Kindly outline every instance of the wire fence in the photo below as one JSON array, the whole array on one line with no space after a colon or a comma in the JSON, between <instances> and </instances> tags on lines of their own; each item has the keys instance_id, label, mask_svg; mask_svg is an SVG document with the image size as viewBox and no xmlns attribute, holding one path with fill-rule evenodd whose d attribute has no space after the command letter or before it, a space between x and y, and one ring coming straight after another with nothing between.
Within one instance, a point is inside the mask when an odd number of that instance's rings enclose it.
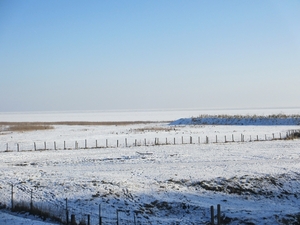
<instances>
[{"instance_id":1,"label":"wire fence","mask_svg":"<svg viewBox=\"0 0 300 225\"><path fill-rule=\"evenodd\" d=\"M14 212L27 212L33 215L37 215L42 219L50 219L58 224L79 225L126 225L130 224L135 225L162 224L166 224L165 220L171 218L158 218L154 221L139 214L140 213L129 208L116 208L115 206L107 204L98 204L97 209L92 210L88 205L84 206L75 205L68 199L44 198L50 193L45 193L44 190L40 193L36 190L32 189L21 183L16 184L6 183L1 180L0 187L0 196L1 194L0 204L1 208L9 209ZM208 209L204 209L199 207L199 209L194 211L196 220L193 224L208 224L207 221L220 220L220 214L216 216ZM190 222L180 219L172 218L172 224L187 224ZM170 219L167 223L170 224ZM44 196L41 195L42 192Z\"/></svg>"},{"instance_id":2,"label":"wire fence","mask_svg":"<svg viewBox=\"0 0 300 225\"><path fill-rule=\"evenodd\" d=\"M189 136L158 138L144 138L136 139L132 138L116 139L83 140L67 141L55 141L33 142L31 143L27 141L25 142L14 142L0 143L0 152L9 152L32 151L59 150L93 149L110 148L127 148L145 146L170 145L199 144L197 145L204 144L229 143L234 142L244 142L265 141L282 140L295 137L299 132L299 130L290 130L285 133L279 133L252 135L237 134L225 135L210 135L199 137L201 136Z\"/></svg>"}]
</instances>

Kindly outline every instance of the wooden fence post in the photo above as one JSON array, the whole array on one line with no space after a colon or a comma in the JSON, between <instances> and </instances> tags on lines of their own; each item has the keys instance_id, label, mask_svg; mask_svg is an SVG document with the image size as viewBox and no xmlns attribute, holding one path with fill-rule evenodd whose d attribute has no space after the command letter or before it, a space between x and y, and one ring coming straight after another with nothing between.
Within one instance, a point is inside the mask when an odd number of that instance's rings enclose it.
<instances>
[{"instance_id":1,"label":"wooden fence post","mask_svg":"<svg viewBox=\"0 0 300 225\"><path fill-rule=\"evenodd\" d=\"M56 150L56 142L54 140L54 150Z\"/></svg>"},{"instance_id":2,"label":"wooden fence post","mask_svg":"<svg viewBox=\"0 0 300 225\"><path fill-rule=\"evenodd\" d=\"M182 139L182 145L184 143L183 139L183 135L181 139Z\"/></svg>"},{"instance_id":3,"label":"wooden fence post","mask_svg":"<svg viewBox=\"0 0 300 225\"><path fill-rule=\"evenodd\" d=\"M106 139L106 148L108 148L108 139Z\"/></svg>"},{"instance_id":4,"label":"wooden fence post","mask_svg":"<svg viewBox=\"0 0 300 225\"><path fill-rule=\"evenodd\" d=\"M210 207L211 215L211 225L214 225L214 207L212 206Z\"/></svg>"},{"instance_id":5,"label":"wooden fence post","mask_svg":"<svg viewBox=\"0 0 300 225\"><path fill-rule=\"evenodd\" d=\"M14 198L13 200L14 195L12 194L14 194L13 190L14 186L15 185L11 184L11 209L13 212L14 206Z\"/></svg>"},{"instance_id":6,"label":"wooden fence post","mask_svg":"<svg viewBox=\"0 0 300 225\"><path fill-rule=\"evenodd\" d=\"M234 135L232 133L232 142L234 142Z\"/></svg>"},{"instance_id":7,"label":"wooden fence post","mask_svg":"<svg viewBox=\"0 0 300 225\"><path fill-rule=\"evenodd\" d=\"M174 136L174 146L176 143L176 138Z\"/></svg>"},{"instance_id":8,"label":"wooden fence post","mask_svg":"<svg viewBox=\"0 0 300 225\"><path fill-rule=\"evenodd\" d=\"M44 150L46 150L46 142L44 142Z\"/></svg>"},{"instance_id":9,"label":"wooden fence post","mask_svg":"<svg viewBox=\"0 0 300 225\"><path fill-rule=\"evenodd\" d=\"M119 147L119 140L117 140L117 147Z\"/></svg>"},{"instance_id":10,"label":"wooden fence post","mask_svg":"<svg viewBox=\"0 0 300 225\"><path fill-rule=\"evenodd\" d=\"M216 137L216 144L218 142L217 138L217 134Z\"/></svg>"},{"instance_id":11,"label":"wooden fence post","mask_svg":"<svg viewBox=\"0 0 300 225\"><path fill-rule=\"evenodd\" d=\"M64 141L64 150L66 150L66 141Z\"/></svg>"},{"instance_id":12,"label":"wooden fence post","mask_svg":"<svg viewBox=\"0 0 300 225\"><path fill-rule=\"evenodd\" d=\"M36 151L36 143L34 141L34 151Z\"/></svg>"},{"instance_id":13,"label":"wooden fence post","mask_svg":"<svg viewBox=\"0 0 300 225\"><path fill-rule=\"evenodd\" d=\"M198 137L198 144L200 144L200 137Z\"/></svg>"},{"instance_id":14,"label":"wooden fence post","mask_svg":"<svg viewBox=\"0 0 300 225\"><path fill-rule=\"evenodd\" d=\"M119 225L119 210L116 210L117 218L117 225Z\"/></svg>"},{"instance_id":15,"label":"wooden fence post","mask_svg":"<svg viewBox=\"0 0 300 225\"><path fill-rule=\"evenodd\" d=\"M258 134L257 137L257 142L259 139L258 138Z\"/></svg>"},{"instance_id":16,"label":"wooden fence post","mask_svg":"<svg viewBox=\"0 0 300 225\"><path fill-rule=\"evenodd\" d=\"M217 206L217 224L220 225L221 225L221 207L219 203Z\"/></svg>"},{"instance_id":17,"label":"wooden fence post","mask_svg":"<svg viewBox=\"0 0 300 225\"><path fill-rule=\"evenodd\" d=\"M18 153L20 149L19 144L20 143L17 143L17 151Z\"/></svg>"},{"instance_id":18,"label":"wooden fence post","mask_svg":"<svg viewBox=\"0 0 300 225\"><path fill-rule=\"evenodd\" d=\"M225 134L225 143L227 143L226 136Z\"/></svg>"},{"instance_id":19,"label":"wooden fence post","mask_svg":"<svg viewBox=\"0 0 300 225\"><path fill-rule=\"evenodd\" d=\"M8 142L6 145L6 151L8 151Z\"/></svg>"},{"instance_id":20,"label":"wooden fence post","mask_svg":"<svg viewBox=\"0 0 300 225\"><path fill-rule=\"evenodd\" d=\"M30 196L31 200L30 201L30 210L32 213L33 209L33 191L31 188Z\"/></svg>"},{"instance_id":21,"label":"wooden fence post","mask_svg":"<svg viewBox=\"0 0 300 225\"><path fill-rule=\"evenodd\" d=\"M102 221L101 208L101 204L99 204L99 225L102 225Z\"/></svg>"},{"instance_id":22,"label":"wooden fence post","mask_svg":"<svg viewBox=\"0 0 300 225\"><path fill-rule=\"evenodd\" d=\"M71 217L71 225L76 225L76 219L74 214L72 214Z\"/></svg>"},{"instance_id":23,"label":"wooden fence post","mask_svg":"<svg viewBox=\"0 0 300 225\"><path fill-rule=\"evenodd\" d=\"M125 138L125 145L127 148L127 138Z\"/></svg>"},{"instance_id":24,"label":"wooden fence post","mask_svg":"<svg viewBox=\"0 0 300 225\"><path fill-rule=\"evenodd\" d=\"M272 134L273 136L273 141L275 138L274 133Z\"/></svg>"},{"instance_id":25,"label":"wooden fence post","mask_svg":"<svg viewBox=\"0 0 300 225\"><path fill-rule=\"evenodd\" d=\"M166 146L168 144L167 139L166 137Z\"/></svg>"},{"instance_id":26,"label":"wooden fence post","mask_svg":"<svg viewBox=\"0 0 300 225\"><path fill-rule=\"evenodd\" d=\"M145 137L144 142L146 147L147 146L147 142Z\"/></svg>"},{"instance_id":27,"label":"wooden fence post","mask_svg":"<svg viewBox=\"0 0 300 225\"><path fill-rule=\"evenodd\" d=\"M87 139L85 139L85 149L87 149Z\"/></svg>"},{"instance_id":28,"label":"wooden fence post","mask_svg":"<svg viewBox=\"0 0 300 225\"><path fill-rule=\"evenodd\" d=\"M280 132L280 141L282 139L281 134Z\"/></svg>"},{"instance_id":29,"label":"wooden fence post","mask_svg":"<svg viewBox=\"0 0 300 225\"><path fill-rule=\"evenodd\" d=\"M68 200L66 197L65 201L66 199L66 221L68 225L69 223L69 218L68 205ZM74 216L74 218L75 218L75 217Z\"/></svg>"},{"instance_id":30,"label":"wooden fence post","mask_svg":"<svg viewBox=\"0 0 300 225\"><path fill-rule=\"evenodd\" d=\"M265 133L265 142L267 139L267 137Z\"/></svg>"}]
</instances>

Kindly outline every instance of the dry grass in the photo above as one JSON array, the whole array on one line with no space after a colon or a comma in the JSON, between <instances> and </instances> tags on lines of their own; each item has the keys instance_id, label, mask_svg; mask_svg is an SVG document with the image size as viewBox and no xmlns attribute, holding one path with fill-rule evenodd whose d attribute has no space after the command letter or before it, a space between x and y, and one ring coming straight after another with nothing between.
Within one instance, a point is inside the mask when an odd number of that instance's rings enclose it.
<instances>
[{"instance_id":1,"label":"dry grass","mask_svg":"<svg viewBox=\"0 0 300 225\"><path fill-rule=\"evenodd\" d=\"M100 122L78 121L63 121L61 122L0 122L0 131L8 131L23 132L30 131L43 130L54 129L55 124L56 125L79 126L121 126L139 124L161 123L165 122L167 123L170 121L156 121L158 122L150 121L114 121Z\"/></svg>"},{"instance_id":2,"label":"dry grass","mask_svg":"<svg viewBox=\"0 0 300 225\"><path fill-rule=\"evenodd\" d=\"M23 123L14 123L12 124L6 124L1 126L1 130L4 131L19 132L34 131L39 130L43 130L54 129L54 126L50 125L43 124L39 124Z\"/></svg>"},{"instance_id":3,"label":"dry grass","mask_svg":"<svg viewBox=\"0 0 300 225\"><path fill-rule=\"evenodd\" d=\"M142 128L138 128L133 131L140 132L156 132L163 131L167 132L175 130L175 128L167 127L146 127Z\"/></svg>"}]
</instances>

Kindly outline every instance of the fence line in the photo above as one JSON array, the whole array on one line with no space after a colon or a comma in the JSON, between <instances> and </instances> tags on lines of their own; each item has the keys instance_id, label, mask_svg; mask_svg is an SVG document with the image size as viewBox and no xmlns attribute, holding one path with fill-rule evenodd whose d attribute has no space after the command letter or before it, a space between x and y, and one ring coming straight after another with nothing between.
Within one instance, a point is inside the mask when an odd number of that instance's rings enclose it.
<instances>
[{"instance_id":1,"label":"fence line","mask_svg":"<svg viewBox=\"0 0 300 225\"><path fill-rule=\"evenodd\" d=\"M31 214L36 215L44 219L49 218L61 224L68 224L73 225L77 224L86 225L108 225L115 224L119 225L123 224L142 225L151 224L150 219L145 219L145 217L139 215L137 211L121 208L115 208L114 206L101 203L96 207L100 207L92 213L85 211L80 211L80 207L72 205L71 206L68 198L62 199L57 199L51 198L51 201L45 198L43 199L35 192L37 189L34 190L21 183L12 184L1 181L1 187L0 191L1 195L7 198L0 198L0 204L1 208L9 209L14 212L28 212ZM199 212L195 212L195 220L199 220L213 221L215 218L212 211L212 218L209 217L209 209L201 208ZM103 213L103 208L106 208L106 213ZM218 219L218 225L221 220ZM94 212L98 210L98 214ZM218 215L220 215L220 211L218 211ZM205 212L203 215L203 209Z\"/></svg>"},{"instance_id":2,"label":"fence line","mask_svg":"<svg viewBox=\"0 0 300 225\"><path fill-rule=\"evenodd\" d=\"M108 140L110 139L95 140L95 142L88 141L87 139L79 141L61 141L61 143L56 141L50 142L33 142L32 144L24 143L5 143L4 147L1 147L0 152L25 151L34 151L57 150L66 150L89 149L114 148L123 148L143 146L171 145L199 144L208 144L242 142L265 141L282 140L294 137L294 133L295 134L300 132L295 130L291 130L285 133L280 133L276 134L274 133L267 135L266 133L263 137L258 135L253 136L249 135L247 140L245 134L235 135L226 135L222 137L215 134L215 138L207 136L204 139L199 136L198 137L188 136L182 136L179 142L177 137L171 138L167 137L163 140L159 138L149 139L145 138L141 139L135 139L130 142L129 138L124 138L122 143L119 139Z\"/></svg>"}]
</instances>

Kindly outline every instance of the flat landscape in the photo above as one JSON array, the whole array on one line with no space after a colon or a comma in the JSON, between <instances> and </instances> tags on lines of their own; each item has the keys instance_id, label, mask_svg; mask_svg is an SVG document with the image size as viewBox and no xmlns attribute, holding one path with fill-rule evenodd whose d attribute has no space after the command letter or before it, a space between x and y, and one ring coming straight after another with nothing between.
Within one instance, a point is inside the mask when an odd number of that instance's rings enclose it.
<instances>
[{"instance_id":1,"label":"flat landscape","mask_svg":"<svg viewBox=\"0 0 300 225\"><path fill-rule=\"evenodd\" d=\"M75 214L77 221L86 220L89 214L91 224L99 224L99 214L102 218L102 224L126 224L210 224L211 218L210 206L214 206L216 215L217 204L221 205L221 219L223 224L299 224L300 211L299 207L300 189L300 139L284 139L293 130L299 130L299 125L238 126L234 125L170 125L169 121L195 116L190 112L169 112L169 116L147 118L146 114L129 119L130 113L118 120L113 118L86 120L87 121L123 121L123 123L107 124L95 124L81 123L83 118L72 120L74 124L56 123L60 116L55 114L55 119L49 119L31 120L35 122L44 123L39 129L21 130L9 129L17 124L7 124L3 122L30 122L19 117L2 117L0 141L0 183L1 205L11 206L11 188L14 187L13 196L14 204L28 204L32 201L34 206L43 207L64 219L68 208L69 215ZM14 224L6 216L5 209L0 216L0 224ZM33 220L25 224L44 224L40 221ZM29 215L17 214L19 218ZM66 121L64 117L61 121Z\"/></svg>"}]
</instances>

